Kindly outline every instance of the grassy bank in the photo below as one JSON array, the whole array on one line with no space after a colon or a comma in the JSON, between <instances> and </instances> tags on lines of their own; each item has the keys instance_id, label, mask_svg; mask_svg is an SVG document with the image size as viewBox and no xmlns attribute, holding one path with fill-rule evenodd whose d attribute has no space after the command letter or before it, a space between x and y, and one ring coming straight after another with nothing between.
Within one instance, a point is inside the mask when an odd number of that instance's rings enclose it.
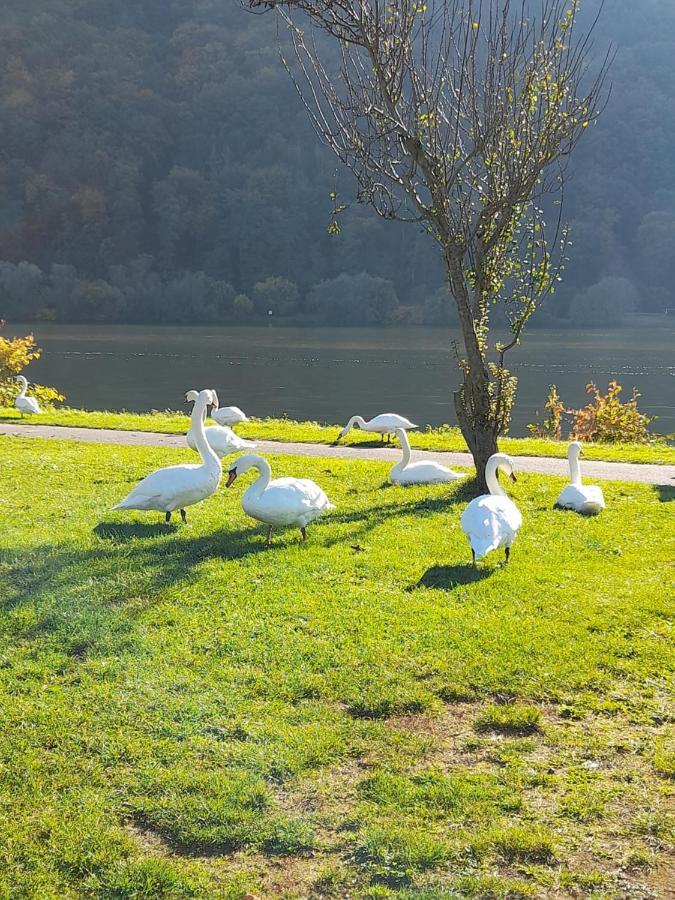
<instances>
[{"instance_id":1,"label":"grassy bank","mask_svg":"<svg viewBox=\"0 0 675 900\"><path fill-rule=\"evenodd\" d=\"M496 558L474 571L458 522L466 500L461 484L418 488L384 487L387 464L284 457L272 460L274 472L314 477L338 506L301 545L297 532L278 533L271 550L264 550L262 530L243 515L239 501L249 477L191 510L189 525L165 527L157 514L110 513L108 508L150 469L194 456L178 451L3 438L0 474L0 895L48 898L271 897L604 897L665 895L668 816L674 761L665 688L673 655L664 575L671 557L663 537L673 533L666 489L614 483L603 485L609 508L595 520L551 509L562 480L523 475L512 492L525 518L509 567Z\"/></svg>"},{"instance_id":2,"label":"grassy bank","mask_svg":"<svg viewBox=\"0 0 675 900\"><path fill-rule=\"evenodd\" d=\"M24 424L41 424L80 427L146 431L174 434L186 433L189 424L186 414L178 412L155 412L144 414L61 409L22 419L15 409L0 408L0 422L20 421ZM254 419L237 427L237 433L246 438L287 442L333 443L341 427L314 422L298 422L287 419ZM584 453L588 459L625 462L661 464L675 464L675 446L660 442L648 445L631 443L586 445ZM445 427L410 433L412 447L419 449L466 452L467 448L458 428ZM505 438L499 441L501 450L514 455L564 458L567 453L567 443L534 438ZM375 444L379 446L379 440L354 429L343 442L346 446Z\"/></svg>"}]
</instances>

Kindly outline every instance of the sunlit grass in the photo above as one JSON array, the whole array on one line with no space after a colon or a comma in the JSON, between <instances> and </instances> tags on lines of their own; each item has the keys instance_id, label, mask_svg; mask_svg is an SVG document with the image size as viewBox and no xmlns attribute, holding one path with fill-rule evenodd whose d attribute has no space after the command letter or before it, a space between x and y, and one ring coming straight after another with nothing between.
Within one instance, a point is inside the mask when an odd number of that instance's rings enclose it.
<instances>
[{"instance_id":1,"label":"sunlit grass","mask_svg":"<svg viewBox=\"0 0 675 900\"><path fill-rule=\"evenodd\" d=\"M184 434L190 425L185 413L168 411L139 414L134 413L59 409L36 416L22 418L15 409L0 408L0 422L17 421L24 425L39 424L106 429L132 430L173 434ZM342 426L310 422L297 422L286 418L278 419L256 419L237 426L237 433L244 438L275 441L332 444L336 439ZM675 464L675 446L661 440L650 444L633 444L629 443L585 445L584 454L587 459L654 464ZM440 451L467 452L467 447L458 428L446 426L409 433L413 448ZM567 454L567 443L535 438L502 438L499 443L500 449L513 455L564 458ZM346 446L381 446L378 435L367 434L354 429L341 443Z\"/></svg>"},{"instance_id":2,"label":"sunlit grass","mask_svg":"<svg viewBox=\"0 0 675 900\"><path fill-rule=\"evenodd\" d=\"M603 514L591 520L552 508L563 480L524 475L512 490L525 519L508 567L498 553L474 570L459 520L468 492L462 483L407 489L385 485L388 464L273 456L274 473L312 477L326 489L337 510L310 528L306 544L295 531L277 532L268 551L261 528L243 514L239 500L249 478L189 511L189 525L164 526L159 514L109 512L135 481L157 466L196 458L186 451L1 438L0 451L0 896L79 897L325 897L556 896L647 887L667 849L672 766L666 692L673 654L669 596L664 589L673 524L668 490L610 482Z\"/></svg>"}]
</instances>

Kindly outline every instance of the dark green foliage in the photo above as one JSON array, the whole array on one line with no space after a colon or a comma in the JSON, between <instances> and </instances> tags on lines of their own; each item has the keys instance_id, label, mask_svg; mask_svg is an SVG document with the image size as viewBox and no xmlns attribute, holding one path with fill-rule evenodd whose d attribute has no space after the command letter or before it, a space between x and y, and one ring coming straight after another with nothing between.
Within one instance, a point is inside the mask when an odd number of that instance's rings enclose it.
<instances>
[{"instance_id":1,"label":"dark green foliage","mask_svg":"<svg viewBox=\"0 0 675 900\"><path fill-rule=\"evenodd\" d=\"M256 321L271 308L275 315L332 323L446 322L453 308L438 293L444 274L433 242L416 229L378 220L366 207L351 203L353 185L318 144L278 57L275 16L253 17L231 0L177 0L160 5L150 0L6 0L0 13L3 76L0 86L0 315L15 320L202 322ZM583 299L585 309L616 308L607 277L624 279L641 312L674 307L675 170L669 160L675 138L675 117L669 114L675 55L675 10L659 0L617 0L601 19L596 42L599 51L612 39L618 47L610 106L576 153L566 199L574 244L562 287L547 303L541 320L569 319L574 298L590 287L595 300ZM599 0L589 0L579 13L586 21L595 14ZM338 205L339 235L327 233Z\"/></svg>"}]
</instances>

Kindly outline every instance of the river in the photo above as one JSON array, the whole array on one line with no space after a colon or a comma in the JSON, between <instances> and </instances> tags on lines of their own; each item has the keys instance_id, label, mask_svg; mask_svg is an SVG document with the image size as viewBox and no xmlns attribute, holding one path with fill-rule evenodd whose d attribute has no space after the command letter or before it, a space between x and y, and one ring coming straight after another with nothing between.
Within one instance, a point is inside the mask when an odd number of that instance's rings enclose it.
<instances>
[{"instance_id":1,"label":"river","mask_svg":"<svg viewBox=\"0 0 675 900\"><path fill-rule=\"evenodd\" d=\"M154 409L180 409L186 389L216 387L222 405L237 404L252 416L278 416L341 423L354 414L369 416L386 411L401 412L422 426L455 422L451 393L459 378L450 344L458 335L446 328L351 328L110 326L12 323L4 328L5 336L33 332L45 353L26 370L30 380L57 386L67 397L67 405L91 409L143 411ZM591 379L604 389L611 377L623 384L626 398L634 385L643 395L639 406L647 413L660 417L654 427L661 433L675 432L674 359L675 318L642 318L625 328L606 330L530 330L521 346L509 354L509 365L520 380L511 434L521 436L545 401L549 383L554 382L567 406L579 406L586 402L584 387Z\"/></svg>"}]
</instances>

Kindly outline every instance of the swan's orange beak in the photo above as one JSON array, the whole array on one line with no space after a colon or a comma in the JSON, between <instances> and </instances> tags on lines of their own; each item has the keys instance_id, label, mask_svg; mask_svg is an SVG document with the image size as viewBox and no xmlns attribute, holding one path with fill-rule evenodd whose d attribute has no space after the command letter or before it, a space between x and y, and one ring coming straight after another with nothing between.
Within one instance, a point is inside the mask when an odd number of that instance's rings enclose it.
<instances>
[{"instance_id":1,"label":"swan's orange beak","mask_svg":"<svg viewBox=\"0 0 675 900\"><path fill-rule=\"evenodd\" d=\"M229 471L226 486L228 488L233 484L237 477L237 472L235 467Z\"/></svg>"}]
</instances>

